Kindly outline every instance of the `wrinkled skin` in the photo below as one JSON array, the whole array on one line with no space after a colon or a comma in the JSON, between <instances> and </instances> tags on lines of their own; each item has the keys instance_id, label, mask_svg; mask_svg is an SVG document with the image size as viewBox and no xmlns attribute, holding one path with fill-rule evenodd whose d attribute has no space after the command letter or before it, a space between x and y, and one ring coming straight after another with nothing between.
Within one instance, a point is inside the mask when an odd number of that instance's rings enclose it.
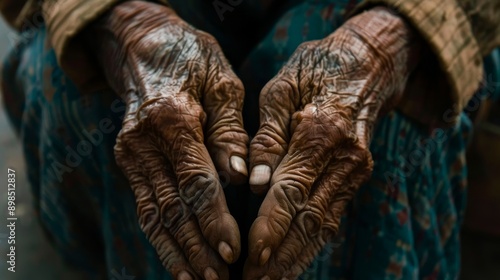
<instances>
[{"instance_id":1,"label":"wrinkled skin","mask_svg":"<svg viewBox=\"0 0 500 280\"><path fill-rule=\"evenodd\" d=\"M129 180L136 197L140 225L157 252L165 267L178 279L228 279L227 264L236 261L240 252L240 235L236 222L228 211L218 173L228 177L232 183L244 183L247 179L246 158L248 137L243 129L241 112L244 92L242 84L234 74L215 40L209 35L193 28L180 19L171 9L146 2L133 1L120 4L93 25L86 39L94 51L110 85L126 101L127 111L115 149L116 160ZM341 213L358 188L370 175L373 163L368 149L372 128L381 109L390 109L399 99L412 68L411 58L416 44L411 31L400 18L385 8L376 8L351 19L333 34L322 40L302 44L277 76L266 85L260 96L261 128L251 144L251 188L255 193L267 194L249 236L250 252L245 267L244 278L293 279L301 274L324 245L337 233Z\"/></svg>"},{"instance_id":2,"label":"wrinkled skin","mask_svg":"<svg viewBox=\"0 0 500 280\"><path fill-rule=\"evenodd\" d=\"M86 37L102 67L109 84L126 102L126 112L122 129L118 135L115 150L116 161L128 179L135 194L140 226L157 251L162 262L176 279L229 279L227 264L236 261L240 252L240 234L235 220L229 213L217 170L233 183L241 183L247 181L247 169L246 165L248 138L243 128L241 113L244 91L241 81L235 75L214 38L190 26L179 18L170 8L140 1L133 1L118 5L90 28Z\"/></svg>"},{"instance_id":3,"label":"wrinkled skin","mask_svg":"<svg viewBox=\"0 0 500 280\"><path fill-rule=\"evenodd\" d=\"M390 109L400 98L412 67L411 63L416 44L410 29L403 20L385 8L375 8L351 19L334 33L323 40L308 42L301 45L280 72L263 89L260 96L260 128L250 147L251 187L254 192L267 194L250 231L249 242L249 257L245 266L245 279L294 279L301 275L323 247L337 232L342 212L361 184L370 177L373 164L369 150L372 128L381 109Z\"/></svg>"}]
</instances>

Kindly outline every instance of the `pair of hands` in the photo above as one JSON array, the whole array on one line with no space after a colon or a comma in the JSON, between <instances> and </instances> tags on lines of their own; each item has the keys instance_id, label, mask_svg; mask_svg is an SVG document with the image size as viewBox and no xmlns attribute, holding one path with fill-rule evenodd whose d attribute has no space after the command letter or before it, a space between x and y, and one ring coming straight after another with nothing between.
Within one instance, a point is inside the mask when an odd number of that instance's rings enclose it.
<instances>
[{"instance_id":1,"label":"pair of hands","mask_svg":"<svg viewBox=\"0 0 500 280\"><path fill-rule=\"evenodd\" d=\"M260 96L260 129L250 145L248 174L245 160L248 156L248 136L243 128L242 113L244 89L213 37L188 25L169 8L141 1L130 1L118 5L91 27L97 57L111 86L126 101L127 111L115 148L116 160L128 178L137 200L139 223L165 266L176 279L229 279L227 264L236 261L240 253L240 235L236 221L229 213L218 175L222 171L235 185L249 180L253 192L267 194L249 234L250 248L244 274L245 279L294 279L302 273L329 239L336 234L343 209L358 188L370 175L373 163L368 149L372 128L380 109L395 103L399 99L410 71L410 30L399 17L384 8L376 8L351 19L333 34L322 40L302 44L279 73L265 86Z\"/></svg>"}]
</instances>

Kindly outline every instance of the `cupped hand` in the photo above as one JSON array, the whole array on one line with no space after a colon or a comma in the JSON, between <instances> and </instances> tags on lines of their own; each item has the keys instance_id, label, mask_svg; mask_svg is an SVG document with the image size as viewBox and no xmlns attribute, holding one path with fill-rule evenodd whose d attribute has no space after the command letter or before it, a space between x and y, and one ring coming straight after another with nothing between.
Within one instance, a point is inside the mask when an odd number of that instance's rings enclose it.
<instances>
[{"instance_id":1,"label":"cupped hand","mask_svg":"<svg viewBox=\"0 0 500 280\"><path fill-rule=\"evenodd\" d=\"M235 220L229 213L222 187L219 181L218 171L235 184L244 182L247 177L246 159L248 138L243 128L241 111L244 95L243 83L235 76L215 39L209 35L193 28L178 17L170 8L142 1L130 1L118 5L92 26L88 34L99 62L110 85L126 102L126 112L122 129L118 135L115 150L116 161L128 179L136 197L140 226L159 255L164 265L176 279L229 279L227 264L234 262L240 256L240 234Z\"/></svg>"},{"instance_id":2,"label":"cupped hand","mask_svg":"<svg viewBox=\"0 0 500 280\"><path fill-rule=\"evenodd\" d=\"M250 184L254 192L266 195L249 235L249 257L245 266L245 279L294 279L300 276L327 242L336 234L342 212L361 184L370 177L373 164L369 148L372 129L381 108L390 107L399 100L410 72L410 57L415 49L410 29L403 20L387 8L375 8L349 20L333 34L322 40L303 43L277 75L263 89L260 96L260 110L261 126L250 147L250 161L251 167Z\"/></svg>"}]
</instances>

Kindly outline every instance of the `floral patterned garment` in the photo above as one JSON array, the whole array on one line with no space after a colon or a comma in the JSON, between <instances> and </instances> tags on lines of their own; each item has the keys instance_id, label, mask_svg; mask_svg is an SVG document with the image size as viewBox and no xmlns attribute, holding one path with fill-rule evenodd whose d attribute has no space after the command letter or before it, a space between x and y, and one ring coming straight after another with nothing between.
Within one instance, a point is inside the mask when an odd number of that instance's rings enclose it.
<instances>
[{"instance_id":1,"label":"floral patterned garment","mask_svg":"<svg viewBox=\"0 0 500 280\"><path fill-rule=\"evenodd\" d=\"M42 26L31 39L18 46L5 60L2 85L7 111L22 140L38 216L43 226L55 245L69 262L85 271L90 279L118 277L124 273L140 279L171 279L138 226L134 196L114 161L113 148L125 106L112 92L98 92L82 96L57 64L54 52L48 41L46 31ZM346 212L338 237L327 246L301 278L308 279L457 279L459 272L459 232L465 204L466 174L465 150L471 129L470 119L463 113L455 126L447 129L430 129L394 111L381 118L375 131L371 147L375 165L372 179L362 187ZM216 36L245 85L246 93L244 121L251 136L258 127L258 93L265 83L273 77L301 42L322 38L334 31L345 19L345 13L357 2L339 0L317 1L248 1L225 12L222 22L211 1L169 1L186 20ZM251 195L248 188L227 186L225 190L229 206L242 228L243 258L232 269L237 273L246 254L246 235L262 198ZM240 279L239 275L233 274L231 279ZM489 90L486 82L483 90Z\"/></svg>"}]
</instances>

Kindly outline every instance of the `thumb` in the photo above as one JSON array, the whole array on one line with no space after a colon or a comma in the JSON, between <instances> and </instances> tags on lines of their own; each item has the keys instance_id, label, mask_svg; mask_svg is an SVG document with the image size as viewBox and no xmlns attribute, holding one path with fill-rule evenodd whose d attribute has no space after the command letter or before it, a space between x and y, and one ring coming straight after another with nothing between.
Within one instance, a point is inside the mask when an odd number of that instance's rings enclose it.
<instances>
[{"instance_id":1,"label":"thumb","mask_svg":"<svg viewBox=\"0 0 500 280\"><path fill-rule=\"evenodd\" d=\"M261 124L259 130L250 145L250 164L251 170L249 182L253 192L257 194L264 194L269 188L269 184L271 176L287 152L290 135L290 122L291 116L296 110L297 105L294 96L298 95L294 89L292 81L288 81L282 77L271 80L262 91L259 99L260 107L260 120Z\"/></svg>"},{"instance_id":2,"label":"thumb","mask_svg":"<svg viewBox=\"0 0 500 280\"><path fill-rule=\"evenodd\" d=\"M248 152L247 148L248 142L248 137L243 126L242 111L244 96L244 91L243 84L232 71L229 65L223 65L227 62L215 63L216 69L212 70L209 79L213 83L207 89L203 103L204 109L207 116L207 124L206 128L207 140L207 148L218 171L226 172L229 176L230 181L234 184L241 184L245 182L248 175L246 161Z\"/></svg>"}]
</instances>

